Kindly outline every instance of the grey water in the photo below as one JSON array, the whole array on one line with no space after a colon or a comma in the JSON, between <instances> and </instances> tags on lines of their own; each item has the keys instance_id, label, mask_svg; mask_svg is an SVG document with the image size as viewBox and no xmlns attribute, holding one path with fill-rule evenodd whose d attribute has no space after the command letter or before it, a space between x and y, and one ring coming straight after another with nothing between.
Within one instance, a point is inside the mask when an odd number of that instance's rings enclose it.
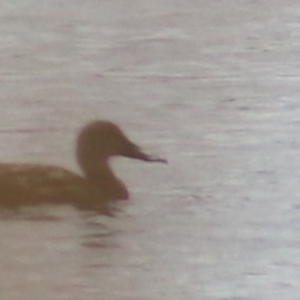
<instances>
[{"instance_id":1,"label":"grey water","mask_svg":"<svg viewBox=\"0 0 300 300\"><path fill-rule=\"evenodd\" d=\"M300 253L300 101L300 3L296 1L212 0L122 1L18 0L9 2L1 0L0 7L0 161L55 164L79 172L74 156L74 142L79 128L92 119L107 119L118 123L130 137L148 151L168 159L169 165L151 165L119 158L112 162L114 170L130 189L131 199L122 205L114 218L83 214L70 207L44 207L26 211L16 216L3 216L0 220L0 299L21 300L75 300L79 299L126 300L182 300L266 300L299 299Z\"/></svg>"}]
</instances>

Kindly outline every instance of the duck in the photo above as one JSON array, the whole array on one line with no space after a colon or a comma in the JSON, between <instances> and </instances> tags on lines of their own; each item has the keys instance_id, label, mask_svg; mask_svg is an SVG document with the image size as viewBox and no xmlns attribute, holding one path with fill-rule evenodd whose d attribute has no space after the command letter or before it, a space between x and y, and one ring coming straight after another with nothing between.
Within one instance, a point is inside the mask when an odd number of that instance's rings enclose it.
<instances>
[{"instance_id":1,"label":"duck","mask_svg":"<svg viewBox=\"0 0 300 300\"><path fill-rule=\"evenodd\" d=\"M151 162L168 163L165 159L148 154L142 150L139 146L132 142L115 123L104 120L97 120L91 122L83 127L78 134L76 145L76 156L78 164L81 170L81 174L70 171L62 167L49 165L5 163L0 163L0 207L10 209L16 209L26 205L37 205L42 203L55 204L70 204L76 208L84 210L91 210L106 211L109 203L119 200L125 200L129 198L129 193L127 188L123 182L115 175L110 166L110 158L116 156L121 156L146 162Z\"/></svg>"}]
</instances>

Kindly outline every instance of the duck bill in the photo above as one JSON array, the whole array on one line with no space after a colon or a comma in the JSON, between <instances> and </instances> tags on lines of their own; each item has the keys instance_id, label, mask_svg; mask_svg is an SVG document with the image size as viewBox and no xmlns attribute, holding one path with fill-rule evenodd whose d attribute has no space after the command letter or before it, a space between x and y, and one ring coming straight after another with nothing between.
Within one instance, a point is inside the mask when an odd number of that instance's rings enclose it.
<instances>
[{"instance_id":1,"label":"duck bill","mask_svg":"<svg viewBox=\"0 0 300 300\"><path fill-rule=\"evenodd\" d=\"M128 147L126 152L122 155L129 158L141 160L141 161L152 162L167 163L167 160L164 159L159 157L148 154L142 151L139 147L134 144L130 144L130 147Z\"/></svg>"}]
</instances>

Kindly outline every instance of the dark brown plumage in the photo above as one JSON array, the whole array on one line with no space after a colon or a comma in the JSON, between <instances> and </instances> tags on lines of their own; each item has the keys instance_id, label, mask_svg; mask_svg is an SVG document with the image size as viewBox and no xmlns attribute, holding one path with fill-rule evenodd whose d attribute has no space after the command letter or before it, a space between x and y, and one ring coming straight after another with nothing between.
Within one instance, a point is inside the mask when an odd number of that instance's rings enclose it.
<instances>
[{"instance_id":1,"label":"dark brown plumage","mask_svg":"<svg viewBox=\"0 0 300 300\"><path fill-rule=\"evenodd\" d=\"M117 125L107 121L94 121L83 128L78 136L76 153L78 162L83 174L83 176L77 174L60 167L43 165L19 164L0 164L0 206L8 208L17 208L24 205L35 205L41 203L66 204L71 204L80 209L97 209L101 211L110 202L116 200L127 199L129 196L128 190L122 181L115 176L109 165L109 158L112 156L122 156L149 162L167 162L163 159L154 157L145 153L136 145L128 139Z\"/></svg>"}]
</instances>

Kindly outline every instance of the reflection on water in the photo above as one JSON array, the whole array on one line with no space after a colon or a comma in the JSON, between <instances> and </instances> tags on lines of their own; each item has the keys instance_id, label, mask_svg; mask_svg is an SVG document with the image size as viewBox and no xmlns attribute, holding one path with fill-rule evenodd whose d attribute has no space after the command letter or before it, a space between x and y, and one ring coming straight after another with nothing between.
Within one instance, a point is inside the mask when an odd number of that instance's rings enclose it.
<instances>
[{"instance_id":1,"label":"reflection on water","mask_svg":"<svg viewBox=\"0 0 300 300\"><path fill-rule=\"evenodd\" d=\"M115 217L91 215L70 207L43 207L0 218L0 293L3 299L107 299L112 300L197 299L298 299L299 255L299 192L300 166L298 141L299 123L298 44L299 2L292 0L287 2L227 1L146 2L99 1L69 2L26 0L0 3L1 25L1 81L0 156L3 163L9 161L59 165L78 172L72 153L76 133L81 125L93 119L106 119L115 122L144 148L168 158L169 164L167 168L120 160L112 161L113 168L132 193L131 199L121 207Z\"/></svg>"}]
</instances>

